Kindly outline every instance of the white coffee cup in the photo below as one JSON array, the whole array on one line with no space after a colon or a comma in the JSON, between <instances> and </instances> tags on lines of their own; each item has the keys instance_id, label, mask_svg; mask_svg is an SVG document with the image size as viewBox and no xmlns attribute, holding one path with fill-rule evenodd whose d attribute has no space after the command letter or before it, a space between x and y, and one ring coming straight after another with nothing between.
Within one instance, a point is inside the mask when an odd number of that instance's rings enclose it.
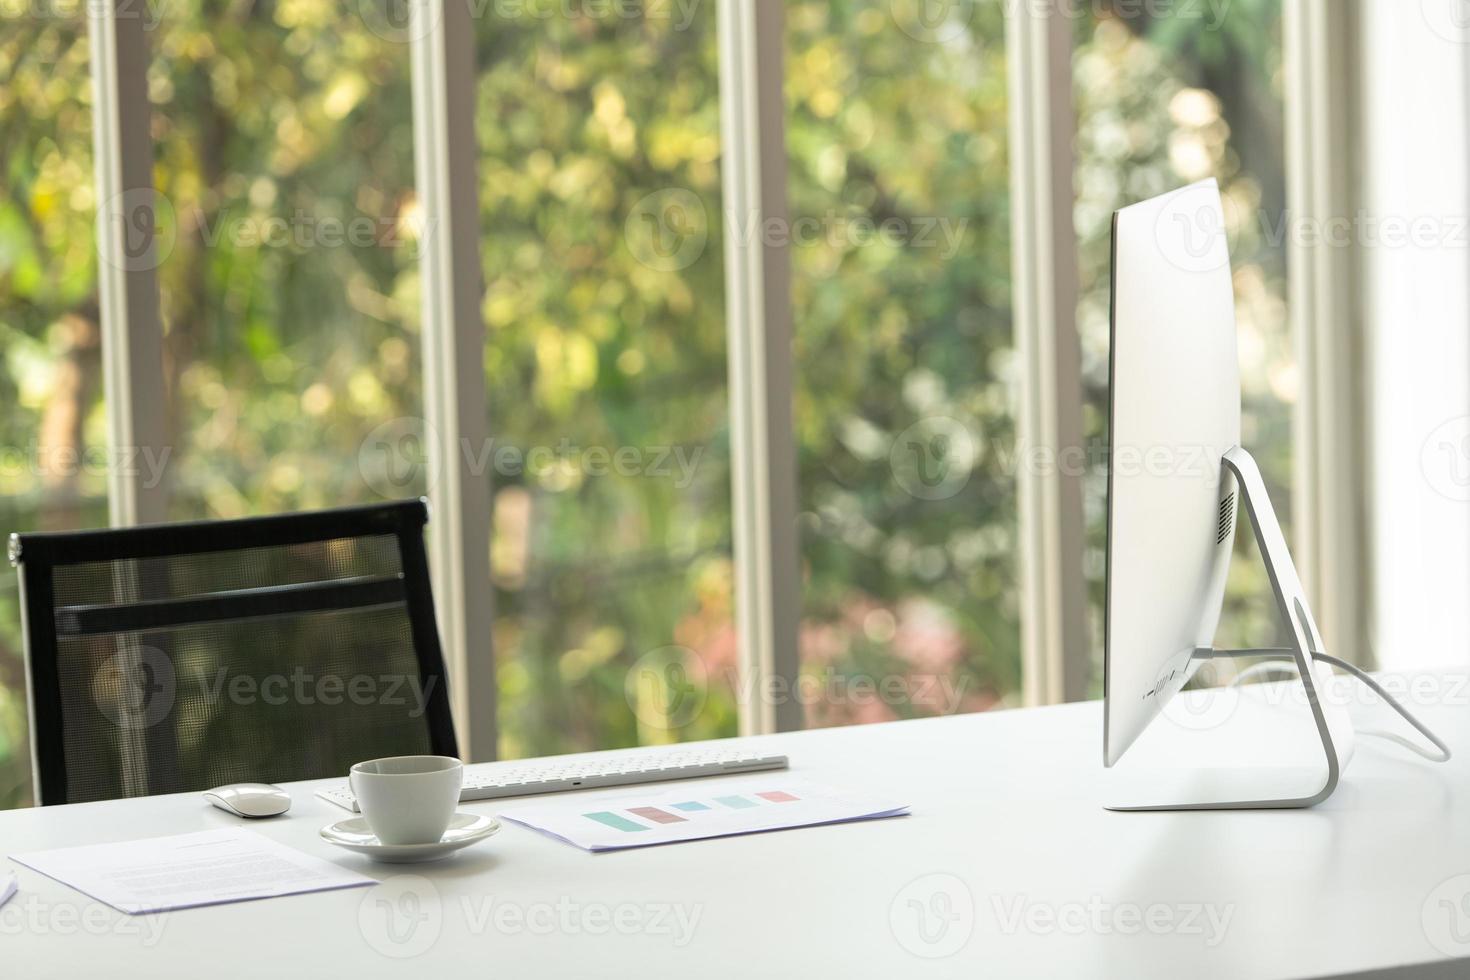
<instances>
[{"instance_id":1,"label":"white coffee cup","mask_svg":"<svg viewBox=\"0 0 1470 980\"><path fill-rule=\"evenodd\" d=\"M441 840L458 805L463 775L463 764L456 758L438 756L399 756L360 762L350 769L349 782L363 816L374 834L384 845L403 845L435 843Z\"/></svg>"}]
</instances>

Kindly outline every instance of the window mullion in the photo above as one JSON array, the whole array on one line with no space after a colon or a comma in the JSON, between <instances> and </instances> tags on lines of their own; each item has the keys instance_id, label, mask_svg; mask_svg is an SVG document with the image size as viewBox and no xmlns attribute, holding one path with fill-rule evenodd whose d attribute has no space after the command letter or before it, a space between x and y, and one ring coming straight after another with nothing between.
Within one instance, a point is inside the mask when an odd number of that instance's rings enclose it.
<instances>
[{"instance_id":1,"label":"window mullion","mask_svg":"<svg viewBox=\"0 0 1470 980\"><path fill-rule=\"evenodd\" d=\"M1075 319L1078 284L1073 208L1072 22L1057 5L1008 5L1009 109L1014 331L1020 364L1018 481L1021 564L1022 668L1024 697L1028 705L1082 699L1088 692L1090 658L1086 618L1086 587L1082 564L1085 544L1082 499L1080 344Z\"/></svg>"},{"instance_id":2,"label":"window mullion","mask_svg":"<svg viewBox=\"0 0 1470 980\"><path fill-rule=\"evenodd\" d=\"M719 3L719 48L723 152L723 177L736 616L741 679L740 728L742 735L802 728L803 710L794 693L799 666L798 634L801 602L796 516L796 479L792 400L792 318L788 235L762 235L761 229L788 221L783 81L784 11L780 0Z\"/></svg>"},{"instance_id":3,"label":"window mullion","mask_svg":"<svg viewBox=\"0 0 1470 980\"><path fill-rule=\"evenodd\" d=\"M1301 380L1300 398L1294 416L1294 539L1302 578L1333 654L1355 663L1364 663L1368 627L1363 534L1368 466L1364 455L1363 362L1361 317L1356 298L1358 244L1340 245L1297 234L1288 240L1289 304ZM1323 228L1348 215L1354 194L1352 121L1355 113L1354 5L1322 0L1303 0L1285 9L1284 39L1287 80L1286 116L1288 203L1293 220L1285 226Z\"/></svg>"},{"instance_id":4,"label":"window mullion","mask_svg":"<svg viewBox=\"0 0 1470 980\"><path fill-rule=\"evenodd\" d=\"M166 430L162 360L162 333L157 267L161 260L152 173L151 111L146 78L149 55L143 20L129 0L107 0L88 4L94 114L94 149L97 210L98 283L104 389L109 444L108 491L110 523L115 526L161 522L166 516L167 486L163 479L150 479L148 474L166 472L168 434ZM139 465L144 453L160 465Z\"/></svg>"},{"instance_id":5,"label":"window mullion","mask_svg":"<svg viewBox=\"0 0 1470 980\"><path fill-rule=\"evenodd\" d=\"M489 438L484 366L485 330L481 312L482 288L476 172L475 105L476 72L473 24L468 0L414 0L411 23L416 187L424 217L421 230L422 338L426 441L429 453L430 557L439 629L452 686L451 702L463 758L478 761L494 759L497 751L497 689L491 640L492 596L489 561L491 497L488 474L471 465Z\"/></svg>"}]
</instances>

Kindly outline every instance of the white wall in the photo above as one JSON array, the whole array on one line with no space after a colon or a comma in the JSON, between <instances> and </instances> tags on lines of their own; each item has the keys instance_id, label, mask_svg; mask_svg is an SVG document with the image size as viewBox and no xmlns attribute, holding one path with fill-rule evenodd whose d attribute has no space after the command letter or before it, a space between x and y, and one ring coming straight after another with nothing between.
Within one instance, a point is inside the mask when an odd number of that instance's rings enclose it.
<instances>
[{"instance_id":1,"label":"white wall","mask_svg":"<svg viewBox=\"0 0 1470 980\"><path fill-rule=\"evenodd\" d=\"M1470 100L1466 99L1470 57L1470 3L1465 0L1363 0L1363 222L1360 226L1366 305L1370 487L1375 620L1370 646L1384 669L1470 662L1470 243L1470 159Z\"/></svg>"}]
</instances>

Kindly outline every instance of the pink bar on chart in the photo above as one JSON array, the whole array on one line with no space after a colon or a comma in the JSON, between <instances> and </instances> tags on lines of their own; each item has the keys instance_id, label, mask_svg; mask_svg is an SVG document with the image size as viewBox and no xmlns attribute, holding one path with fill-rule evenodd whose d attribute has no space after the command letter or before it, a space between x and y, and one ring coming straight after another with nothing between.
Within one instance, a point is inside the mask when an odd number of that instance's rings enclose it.
<instances>
[{"instance_id":1,"label":"pink bar on chart","mask_svg":"<svg viewBox=\"0 0 1470 980\"><path fill-rule=\"evenodd\" d=\"M628 808L629 812L660 824L667 824L681 822L685 822L685 818L651 806Z\"/></svg>"},{"instance_id":2,"label":"pink bar on chart","mask_svg":"<svg viewBox=\"0 0 1470 980\"><path fill-rule=\"evenodd\" d=\"M771 802L791 802L798 801L799 798L785 791L769 791L757 793L756 795Z\"/></svg>"}]
</instances>

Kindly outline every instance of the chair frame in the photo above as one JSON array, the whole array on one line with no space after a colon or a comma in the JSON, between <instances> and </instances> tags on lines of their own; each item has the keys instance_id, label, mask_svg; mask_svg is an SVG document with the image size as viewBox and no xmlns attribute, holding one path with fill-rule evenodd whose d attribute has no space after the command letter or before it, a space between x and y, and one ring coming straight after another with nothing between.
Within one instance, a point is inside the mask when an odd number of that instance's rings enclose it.
<instances>
[{"instance_id":1,"label":"chair frame","mask_svg":"<svg viewBox=\"0 0 1470 980\"><path fill-rule=\"evenodd\" d=\"M402 573L399 577L347 579L314 585L256 588L212 595L137 603L121 607L80 607L62 625L61 636L119 632L187 623L259 618L264 616L405 602L420 676L428 697L425 716L433 755L459 756L450 707L448 681L437 628L423 532L430 516L426 499L219 521L196 521L85 531L12 534L9 540L9 559L19 572L33 778L39 805L67 804L67 773L63 707L58 668L58 627L53 575L55 567L75 564L223 552L389 534L396 537Z\"/></svg>"}]
</instances>

